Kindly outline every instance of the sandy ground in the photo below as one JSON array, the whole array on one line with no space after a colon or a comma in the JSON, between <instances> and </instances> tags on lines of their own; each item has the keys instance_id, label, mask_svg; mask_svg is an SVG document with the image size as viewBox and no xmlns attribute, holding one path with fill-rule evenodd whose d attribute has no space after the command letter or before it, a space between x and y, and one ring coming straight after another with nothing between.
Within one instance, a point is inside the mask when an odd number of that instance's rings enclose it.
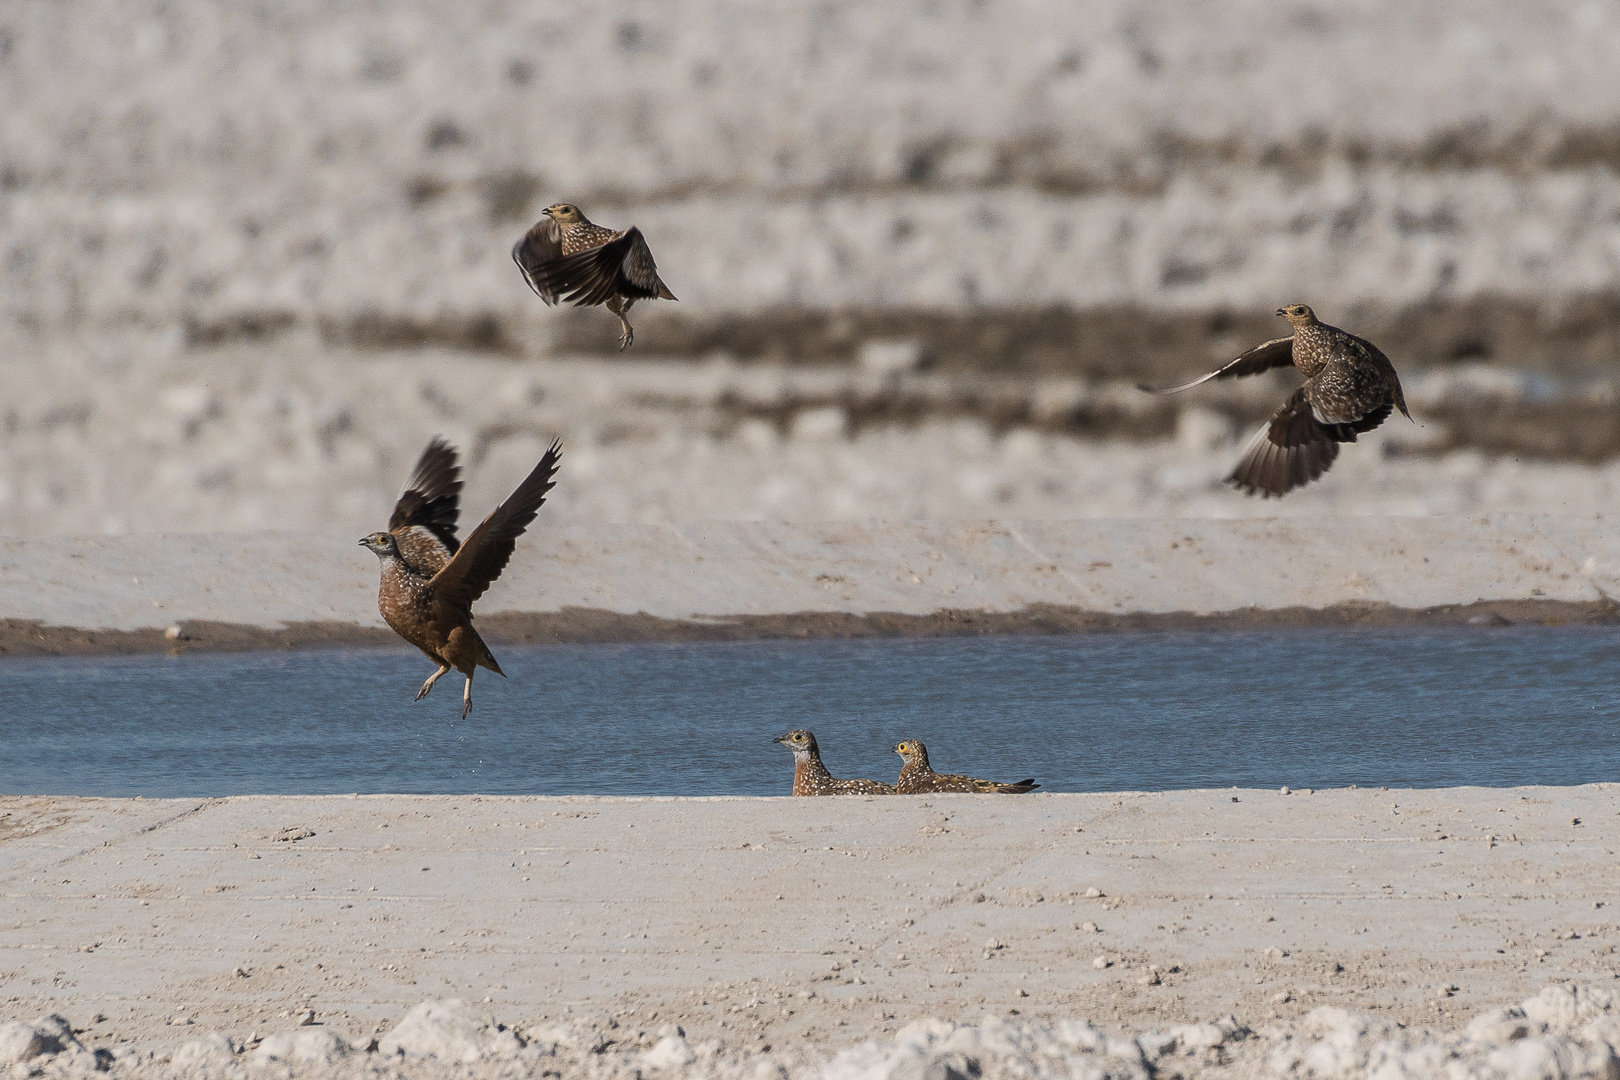
<instances>
[{"instance_id":1,"label":"sandy ground","mask_svg":"<svg viewBox=\"0 0 1620 1080\"><path fill-rule=\"evenodd\" d=\"M1224 1017L1269 1036L1190 1060L1188 1068L1272 1060L1286 1035L1308 1041L1306 1015L1326 1004L1420 1031L1453 1032L1476 1015L1566 980L1608 992L1619 969L1614 863L1620 832L1620 788L1604 785L1565 789L1344 790L818 800L409 797L402 796L143 801L13 798L0 801L0 943L9 1019L55 1012L71 1019L85 1048L113 1050L126 1066L217 1031L243 1046L296 1029L302 1013L361 1047L426 999L464 998L521 1032L581 1023L640 1053L671 1023L695 1046L718 1040L731 1054L826 1054L929 1016L978 1024L994 1017L1038 1024L1081 1018L1126 1037Z\"/></svg>"},{"instance_id":2,"label":"sandy ground","mask_svg":"<svg viewBox=\"0 0 1620 1080\"><path fill-rule=\"evenodd\" d=\"M536 527L523 538L510 565L478 606L480 617L501 617L517 637L579 625L571 640L601 640L590 628L618 620L635 620L654 638L658 620L720 624L739 617L738 634L792 632L781 616L829 620L820 633L853 632L845 625L870 616L881 633L884 618L957 621L966 632L1106 628L1140 616L1227 617L1398 622L1419 611L1450 622L1510 607L1513 619L1612 619L1620 586L1620 551L1606 518L1506 514L1474 518L1358 518L1260 521L1132 520L1081 522L850 522L801 525L725 522L656 526ZM196 630L203 639L220 624L305 632L313 644L340 628L377 628L377 566L350 533L142 536L0 541L0 604L8 633L35 624L85 631Z\"/></svg>"}]
</instances>

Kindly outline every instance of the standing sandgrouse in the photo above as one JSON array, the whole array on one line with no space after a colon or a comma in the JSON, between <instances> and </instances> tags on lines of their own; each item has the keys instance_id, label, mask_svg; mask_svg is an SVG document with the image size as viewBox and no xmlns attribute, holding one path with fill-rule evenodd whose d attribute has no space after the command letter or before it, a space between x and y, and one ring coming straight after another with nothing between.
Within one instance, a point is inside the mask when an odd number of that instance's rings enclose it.
<instances>
[{"instance_id":1,"label":"standing sandgrouse","mask_svg":"<svg viewBox=\"0 0 1620 1080\"><path fill-rule=\"evenodd\" d=\"M453 668L465 675L463 718L472 710L471 685L477 666L505 675L473 626L471 606L499 576L509 560L516 541L533 519L553 484L561 446L554 442L528 477L461 543L455 537L461 483L454 449L436 437L425 449L392 513L388 532L371 533L358 542L379 556L382 571L377 607L389 626L440 666L423 684L414 701L426 696L439 678Z\"/></svg>"},{"instance_id":2,"label":"standing sandgrouse","mask_svg":"<svg viewBox=\"0 0 1620 1080\"><path fill-rule=\"evenodd\" d=\"M777 737L773 741L786 745L794 752L795 768L792 790L793 796L818 796L864 794L896 794L896 788L881 782L868 779L839 780L832 777L821 761L818 744L813 734L807 730L795 729Z\"/></svg>"},{"instance_id":3,"label":"standing sandgrouse","mask_svg":"<svg viewBox=\"0 0 1620 1080\"><path fill-rule=\"evenodd\" d=\"M1355 442L1357 435L1375 429L1397 408L1410 419L1398 376L1387 356L1369 341L1319 321L1310 307L1297 303L1276 311L1294 327L1292 336L1269 341L1246 352L1211 373L1181 385L1160 389L1140 387L1154 394L1177 393L1211 380L1255 374L1293 363L1307 379L1253 439L1227 481L1251 495L1278 497L1321 476L1338 456L1340 443Z\"/></svg>"},{"instance_id":4,"label":"standing sandgrouse","mask_svg":"<svg viewBox=\"0 0 1620 1080\"><path fill-rule=\"evenodd\" d=\"M896 789L897 794L952 793L1025 793L1039 786L1032 778L1014 783L1000 783L978 779L958 774L939 774L932 770L925 745L916 740L906 740L897 744L894 752L900 755L904 763L897 780Z\"/></svg>"},{"instance_id":5,"label":"standing sandgrouse","mask_svg":"<svg viewBox=\"0 0 1620 1080\"><path fill-rule=\"evenodd\" d=\"M563 300L579 306L606 305L621 321L620 351L632 344L635 335L626 315L638 298L677 300L659 277L655 261L640 230L634 227L618 232L593 224L573 204L561 203L544 208L542 217L511 250L513 258L531 288L549 306Z\"/></svg>"}]
</instances>

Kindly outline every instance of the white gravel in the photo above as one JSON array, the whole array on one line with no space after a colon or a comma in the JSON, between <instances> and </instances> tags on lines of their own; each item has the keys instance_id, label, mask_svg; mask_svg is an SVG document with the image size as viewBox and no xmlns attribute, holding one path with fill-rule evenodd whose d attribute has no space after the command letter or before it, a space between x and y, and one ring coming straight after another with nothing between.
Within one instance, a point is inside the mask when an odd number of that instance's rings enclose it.
<instances>
[{"instance_id":1,"label":"white gravel","mask_svg":"<svg viewBox=\"0 0 1620 1080\"><path fill-rule=\"evenodd\" d=\"M599 1080L653 1076L713 1080L918 1080L981 1077L985 1080L1150 1080L1173 1077L1229 1080L1297 1077L1327 1080L1611 1080L1620 1074L1620 1004L1609 990L1568 983L1552 985L1516 1004L1480 1011L1460 1032L1408 1027L1335 1006L1318 1007L1296 1022L1271 1022L1254 1031L1231 1016L1132 1034L1104 1031L1081 1018L1029 1023L1010 1016L957 1023L930 1017L907 1023L895 1033L828 1052L808 1048L763 1051L712 1040L694 1043L673 1023L650 1030L612 1021L539 1023L508 1028L484 1008L459 1000L425 1000L380 1040L351 1039L323 1027L301 1027L238 1046L222 1033L207 1033L168 1051L159 1048L87 1049L60 1015L0 1026L0 1065L11 1065L13 1077L82 1077L97 1071L138 1080L204 1075L249 1078L270 1071L281 1077L588 1077Z\"/></svg>"}]
</instances>

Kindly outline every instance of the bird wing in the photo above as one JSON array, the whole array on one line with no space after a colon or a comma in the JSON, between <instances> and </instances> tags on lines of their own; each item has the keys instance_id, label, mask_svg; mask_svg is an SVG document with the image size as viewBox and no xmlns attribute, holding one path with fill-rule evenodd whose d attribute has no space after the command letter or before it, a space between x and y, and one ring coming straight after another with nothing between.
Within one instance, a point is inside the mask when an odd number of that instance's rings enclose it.
<instances>
[{"instance_id":1,"label":"bird wing","mask_svg":"<svg viewBox=\"0 0 1620 1080\"><path fill-rule=\"evenodd\" d=\"M562 256L562 230L560 225L551 217L544 217L532 227L513 247L511 255L530 287L548 305L556 305L558 298L556 290L543 287L536 275L536 271L545 264L553 262Z\"/></svg>"},{"instance_id":2,"label":"bird wing","mask_svg":"<svg viewBox=\"0 0 1620 1080\"><path fill-rule=\"evenodd\" d=\"M976 782L979 793L996 793L1015 794L1026 793L1041 786L1031 778L1011 783L1001 783L981 780Z\"/></svg>"},{"instance_id":3,"label":"bird wing","mask_svg":"<svg viewBox=\"0 0 1620 1080\"><path fill-rule=\"evenodd\" d=\"M530 273L535 289L544 295L548 292L578 306L600 305L615 296L675 299L660 279L651 252L638 228L632 227L615 239L599 246L552 260L534 268Z\"/></svg>"},{"instance_id":4,"label":"bird wing","mask_svg":"<svg viewBox=\"0 0 1620 1080\"><path fill-rule=\"evenodd\" d=\"M1272 340L1247 351L1216 370L1193 380L1176 386L1157 388L1139 384L1139 389L1150 393L1164 395L1181 392L1211 380L1258 374L1274 368L1288 366L1293 363L1293 338L1290 336Z\"/></svg>"},{"instance_id":5,"label":"bird wing","mask_svg":"<svg viewBox=\"0 0 1620 1080\"><path fill-rule=\"evenodd\" d=\"M1254 437L1245 450L1238 464L1225 480L1251 495L1260 494L1264 497L1280 497L1288 491L1320 477L1338 456L1340 441L1353 441L1353 435L1348 439L1335 439L1330 429L1317 420L1302 385Z\"/></svg>"},{"instance_id":6,"label":"bird wing","mask_svg":"<svg viewBox=\"0 0 1620 1080\"><path fill-rule=\"evenodd\" d=\"M391 515L387 530L397 538L405 561L420 571L432 574L449 562L459 546L456 534L462 483L455 448L435 436L421 454Z\"/></svg>"},{"instance_id":7,"label":"bird wing","mask_svg":"<svg viewBox=\"0 0 1620 1080\"><path fill-rule=\"evenodd\" d=\"M1346 332L1348 337L1365 349L1372 358L1387 370L1392 388L1392 395L1394 404L1406 418L1411 419L1406 403L1398 375L1388 357L1375 345L1366 339Z\"/></svg>"},{"instance_id":8,"label":"bird wing","mask_svg":"<svg viewBox=\"0 0 1620 1080\"><path fill-rule=\"evenodd\" d=\"M560 454L560 442L554 442L534 469L512 494L484 519L462 544L449 563L436 573L429 583L436 600L466 611L500 574L509 560L517 539L534 519L548 491L553 487Z\"/></svg>"}]
</instances>

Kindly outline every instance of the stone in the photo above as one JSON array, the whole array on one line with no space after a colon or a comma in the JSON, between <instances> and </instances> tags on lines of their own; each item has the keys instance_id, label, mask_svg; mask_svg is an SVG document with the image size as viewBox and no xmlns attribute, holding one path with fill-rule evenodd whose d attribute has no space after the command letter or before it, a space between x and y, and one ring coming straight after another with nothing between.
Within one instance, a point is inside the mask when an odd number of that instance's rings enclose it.
<instances>
[{"instance_id":1,"label":"stone","mask_svg":"<svg viewBox=\"0 0 1620 1080\"><path fill-rule=\"evenodd\" d=\"M331 1063L348 1056L353 1050L352 1045L340 1035L324 1027L301 1027L293 1032L273 1034L261 1042L255 1054L255 1060L262 1063L275 1062L300 1063Z\"/></svg>"},{"instance_id":2,"label":"stone","mask_svg":"<svg viewBox=\"0 0 1620 1080\"><path fill-rule=\"evenodd\" d=\"M485 1059L503 1059L515 1057L525 1044L515 1033L498 1022L489 1014L458 999L426 1001L411 1010L396 1028L379 1041L379 1052L388 1056L434 1057L450 1061L470 1063Z\"/></svg>"}]
</instances>

